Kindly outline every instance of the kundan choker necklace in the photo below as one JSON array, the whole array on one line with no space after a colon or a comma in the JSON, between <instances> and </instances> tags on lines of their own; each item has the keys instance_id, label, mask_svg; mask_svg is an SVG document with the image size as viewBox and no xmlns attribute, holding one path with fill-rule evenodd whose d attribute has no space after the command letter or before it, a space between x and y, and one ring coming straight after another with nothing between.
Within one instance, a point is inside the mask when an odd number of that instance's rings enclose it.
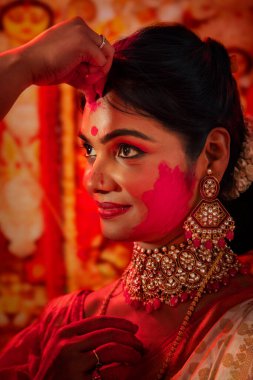
<instances>
[{"instance_id":1,"label":"kundan choker necklace","mask_svg":"<svg viewBox=\"0 0 253 380\"><path fill-rule=\"evenodd\" d=\"M125 299L127 303L136 308L144 307L149 312L159 309L163 303L174 306L193 298L197 292L213 265L221 250L217 247L210 249L200 246L196 248L191 242L166 247L152 249L154 250L141 248L138 244L134 243L133 256L131 261L123 276L123 283ZM223 253L207 283L205 288L204 293L209 293L218 291L221 287L227 285L231 276L235 276L240 270L241 266L236 256L227 245L222 249Z\"/></svg>"}]
</instances>

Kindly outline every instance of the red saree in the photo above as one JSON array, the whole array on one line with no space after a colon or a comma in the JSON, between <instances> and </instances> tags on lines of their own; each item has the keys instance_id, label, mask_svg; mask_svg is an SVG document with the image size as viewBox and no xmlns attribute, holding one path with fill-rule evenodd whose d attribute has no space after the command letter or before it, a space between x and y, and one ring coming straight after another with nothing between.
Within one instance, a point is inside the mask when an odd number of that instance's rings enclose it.
<instances>
[{"instance_id":1,"label":"red saree","mask_svg":"<svg viewBox=\"0 0 253 380\"><path fill-rule=\"evenodd\" d=\"M9 343L0 356L0 378L3 380L26 380L30 379L39 380L43 379L47 370L50 366L50 349L50 340L60 327L75 321L78 321L84 318L83 307L85 298L89 292L85 291L80 291L56 299L50 303L40 318L29 327L20 333ZM234 285L229 288L225 296L206 296L202 306L195 314L188 329L188 333L180 345L172 363L171 362L170 373L166 378L181 379L220 379L220 377L214 377L188 376L191 370L193 374L197 366L196 361L192 361L192 357L199 348L204 340L220 322L222 317L235 308L239 308L246 302L247 310L250 309L252 319L253 314L253 280L249 275L247 281L241 281L243 277L239 276L234 281ZM141 365L134 368L134 373L130 376L131 380L136 378L141 379L155 379L157 373L166 354L167 349L175 337L176 331L174 335L167 338L160 352L152 355L147 354L146 361L143 359ZM226 329L213 339L223 340ZM245 308L243 308L240 318L244 316L245 312ZM208 351L211 347L206 347L204 351ZM213 364L217 358L212 358ZM205 357L202 351L201 357ZM248 376L247 380L252 379Z\"/></svg>"}]
</instances>

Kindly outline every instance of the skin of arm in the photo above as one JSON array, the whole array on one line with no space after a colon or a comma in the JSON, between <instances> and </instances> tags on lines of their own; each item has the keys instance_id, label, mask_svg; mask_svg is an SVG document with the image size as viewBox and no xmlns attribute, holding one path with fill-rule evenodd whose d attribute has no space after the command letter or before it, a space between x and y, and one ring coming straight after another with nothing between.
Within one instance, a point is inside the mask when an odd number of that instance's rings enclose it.
<instances>
[{"instance_id":1,"label":"skin of arm","mask_svg":"<svg viewBox=\"0 0 253 380\"><path fill-rule=\"evenodd\" d=\"M26 88L32 84L32 80L31 75L27 69L24 61L21 55L18 50L13 50L7 52L0 55L0 78L1 83L0 100L0 118L2 119L8 112L18 97Z\"/></svg>"}]
</instances>

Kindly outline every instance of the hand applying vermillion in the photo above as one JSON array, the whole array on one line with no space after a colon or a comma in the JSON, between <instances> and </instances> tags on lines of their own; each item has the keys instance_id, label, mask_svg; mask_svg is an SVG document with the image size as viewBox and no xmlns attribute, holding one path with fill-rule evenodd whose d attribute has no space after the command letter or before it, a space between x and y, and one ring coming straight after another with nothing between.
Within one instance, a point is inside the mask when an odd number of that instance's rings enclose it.
<instances>
[{"instance_id":1,"label":"hand applying vermillion","mask_svg":"<svg viewBox=\"0 0 253 380\"><path fill-rule=\"evenodd\" d=\"M72 323L59 329L57 333L53 336L45 348L39 371L34 380L54 380L58 379L65 380L90 380L97 363L97 359L93 351L95 350L102 365L100 371L102 380L122 379L121 380L127 379L132 366L139 362L144 351L142 343L135 337L138 327L128 320L121 318L102 316L90 317L80 321Z\"/></svg>"},{"instance_id":2,"label":"hand applying vermillion","mask_svg":"<svg viewBox=\"0 0 253 380\"><path fill-rule=\"evenodd\" d=\"M18 48L0 54L0 78L1 82L0 105L0 116L3 117L8 111L21 92L31 84L40 85L53 85L61 83L66 83L71 85L86 92L91 100L95 97L96 93L101 93L101 83L104 83L107 74L111 66L114 52L113 48L107 40L101 47L102 37L94 31L80 18L75 19L58 24L50 28L28 43Z\"/></svg>"}]
</instances>

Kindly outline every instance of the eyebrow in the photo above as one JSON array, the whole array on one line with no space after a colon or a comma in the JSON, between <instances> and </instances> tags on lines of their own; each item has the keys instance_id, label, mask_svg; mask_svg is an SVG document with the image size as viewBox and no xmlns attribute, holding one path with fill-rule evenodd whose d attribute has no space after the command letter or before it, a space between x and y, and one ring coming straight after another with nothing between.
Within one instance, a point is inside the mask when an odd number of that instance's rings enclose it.
<instances>
[{"instance_id":1,"label":"eyebrow","mask_svg":"<svg viewBox=\"0 0 253 380\"><path fill-rule=\"evenodd\" d=\"M122 136L132 136L140 138L147 141L155 142L155 140L146 135L141 132L135 130L121 129L117 129L117 130L110 132L100 139L101 144L105 144L115 138ZM89 139L83 134L80 131L79 136L80 138L86 142L89 143Z\"/></svg>"}]
</instances>

